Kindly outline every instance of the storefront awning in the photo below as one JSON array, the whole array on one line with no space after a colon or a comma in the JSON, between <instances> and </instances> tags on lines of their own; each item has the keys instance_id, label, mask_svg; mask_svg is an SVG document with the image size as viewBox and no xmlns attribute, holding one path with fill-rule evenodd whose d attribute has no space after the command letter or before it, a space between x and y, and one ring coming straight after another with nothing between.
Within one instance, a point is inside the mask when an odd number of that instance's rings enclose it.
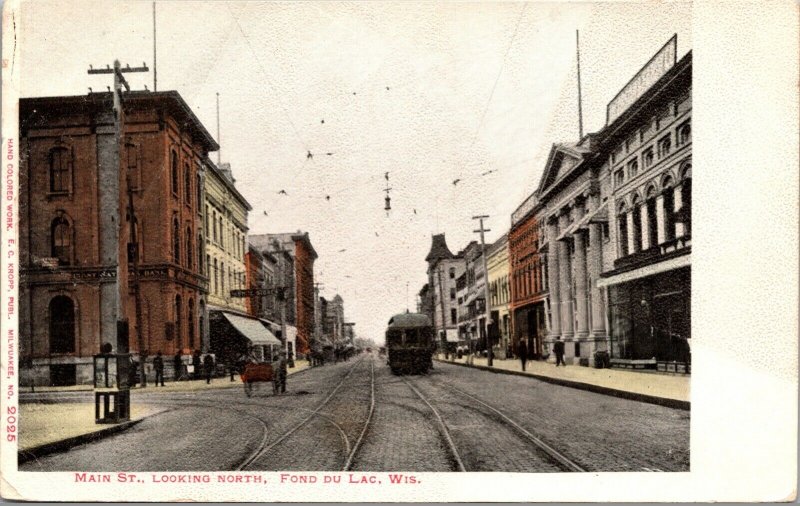
<instances>
[{"instance_id":1,"label":"storefront awning","mask_svg":"<svg viewBox=\"0 0 800 506\"><path fill-rule=\"evenodd\" d=\"M596 281L598 287L603 287L615 285L641 278L684 267L691 266L691 255L687 254L661 262L655 264L649 265L630 271L607 277L602 277Z\"/></svg>"},{"instance_id":2,"label":"storefront awning","mask_svg":"<svg viewBox=\"0 0 800 506\"><path fill-rule=\"evenodd\" d=\"M281 343L274 334L261 323L258 319L245 317L226 312L222 312L223 315L234 328L254 345L266 345L281 346Z\"/></svg>"}]
</instances>

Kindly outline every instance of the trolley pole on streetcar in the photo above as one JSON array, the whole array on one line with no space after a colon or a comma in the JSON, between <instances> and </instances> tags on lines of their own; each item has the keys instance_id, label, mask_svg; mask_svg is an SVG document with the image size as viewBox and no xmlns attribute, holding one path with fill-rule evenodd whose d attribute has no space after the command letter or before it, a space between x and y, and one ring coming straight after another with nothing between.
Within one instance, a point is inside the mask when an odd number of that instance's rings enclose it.
<instances>
[{"instance_id":1,"label":"trolley pole on streetcar","mask_svg":"<svg viewBox=\"0 0 800 506\"><path fill-rule=\"evenodd\" d=\"M485 333L488 353L487 360L488 366L493 366L493 349L489 329L492 324L491 317L491 312L489 300L489 290L488 273L485 240L484 233L491 230L484 228L484 219L490 218L488 215L472 216L472 220L479 220L480 229L473 232L480 234L481 247L482 253L482 260L484 272L484 290L486 321Z\"/></svg>"}]
</instances>

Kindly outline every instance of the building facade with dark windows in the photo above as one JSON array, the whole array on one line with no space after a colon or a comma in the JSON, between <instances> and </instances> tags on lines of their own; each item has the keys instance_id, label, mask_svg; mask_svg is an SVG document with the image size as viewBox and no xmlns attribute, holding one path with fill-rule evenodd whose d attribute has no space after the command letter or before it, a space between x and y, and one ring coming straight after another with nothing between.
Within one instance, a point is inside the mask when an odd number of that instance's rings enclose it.
<instances>
[{"instance_id":1,"label":"building facade with dark windows","mask_svg":"<svg viewBox=\"0 0 800 506\"><path fill-rule=\"evenodd\" d=\"M690 51L611 123L606 128L599 150L604 170L609 174L610 194L606 209L611 225L613 239L599 284L606 292L610 330L610 348L612 363L622 366L643 366L678 372L689 372L691 361L691 250L692 162L691 109L692 55Z\"/></svg>"},{"instance_id":2,"label":"building facade with dark windows","mask_svg":"<svg viewBox=\"0 0 800 506\"><path fill-rule=\"evenodd\" d=\"M278 262L276 266L276 278L286 289L286 308L287 321L292 323L287 329L286 339L296 351L297 357L307 355L315 330L314 264L318 256L307 232L298 231L293 233L251 235L249 239L258 250L272 253Z\"/></svg>"},{"instance_id":3,"label":"building facade with dark windows","mask_svg":"<svg viewBox=\"0 0 800 506\"><path fill-rule=\"evenodd\" d=\"M437 333L437 342L442 346L448 346L454 350L459 340L459 309L456 296L456 280L467 271L463 255L454 255L447 246L444 234L437 234L432 236L431 247L425 259L427 263L428 284L433 314L433 323Z\"/></svg>"},{"instance_id":4,"label":"building facade with dark windows","mask_svg":"<svg viewBox=\"0 0 800 506\"><path fill-rule=\"evenodd\" d=\"M545 347L545 339L549 328L548 313L548 291L546 257L539 249L545 238L544 231L537 218L539 200L534 192L512 213L511 228L508 234L508 252L510 275L510 310L512 322L512 334L511 345L513 353L517 356L521 340L525 342L529 360L542 358Z\"/></svg>"},{"instance_id":5,"label":"building facade with dark windows","mask_svg":"<svg viewBox=\"0 0 800 506\"><path fill-rule=\"evenodd\" d=\"M508 235L504 233L491 247L487 247L487 262L490 304L490 317L489 334L497 349L495 354L499 358L505 358L511 342L511 331L512 327L509 310L509 305L511 298L510 275L508 248Z\"/></svg>"},{"instance_id":6,"label":"building facade with dark windows","mask_svg":"<svg viewBox=\"0 0 800 506\"><path fill-rule=\"evenodd\" d=\"M39 385L64 385L92 382L92 358L107 341L118 351L129 348L138 360L139 352L171 354L190 351L200 345L203 292L207 289L207 277L203 269L202 198L203 160L219 147L177 92L134 92L124 93L124 126L117 150L112 94L20 99L21 156L20 193L21 298L20 333L23 380Z\"/></svg>"}]
</instances>

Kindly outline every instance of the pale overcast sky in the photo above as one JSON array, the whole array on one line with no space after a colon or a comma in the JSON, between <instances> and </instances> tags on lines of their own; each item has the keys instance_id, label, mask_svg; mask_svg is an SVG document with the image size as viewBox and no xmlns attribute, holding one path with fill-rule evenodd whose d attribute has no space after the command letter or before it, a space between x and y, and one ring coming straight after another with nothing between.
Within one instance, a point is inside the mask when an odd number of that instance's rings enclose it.
<instances>
[{"instance_id":1,"label":"pale overcast sky","mask_svg":"<svg viewBox=\"0 0 800 506\"><path fill-rule=\"evenodd\" d=\"M578 139L575 31L580 30L584 131L597 131L604 125L606 104L673 34L678 33L678 59L691 49L691 4L687 2L593 3L305 3L160 1L156 3L158 44L158 91L177 90L209 130L216 137L215 93L220 92L221 161L231 163L238 188L254 207L249 219L250 233L307 230L320 257L314 269L325 296L343 295L347 320L355 321L357 334L381 342L384 327L391 314L415 307L415 295L426 281L424 257L429 248L431 234L444 232L454 253L475 237L471 215L489 214L490 242L509 230L511 212L536 186L552 143ZM87 76L88 65L153 63L152 2L35 2L23 3L20 29L22 96L76 95L107 88L109 76ZM133 89L154 88L151 74L129 74ZM392 212L384 212L384 173L390 172Z\"/></svg>"}]
</instances>

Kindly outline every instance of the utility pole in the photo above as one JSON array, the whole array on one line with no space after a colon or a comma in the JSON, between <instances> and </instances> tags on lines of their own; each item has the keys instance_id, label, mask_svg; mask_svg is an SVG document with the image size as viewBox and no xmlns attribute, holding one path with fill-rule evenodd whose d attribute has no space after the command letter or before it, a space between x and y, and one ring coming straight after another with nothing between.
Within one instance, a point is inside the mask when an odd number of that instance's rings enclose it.
<instances>
[{"instance_id":1,"label":"utility pole","mask_svg":"<svg viewBox=\"0 0 800 506\"><path fill-rule=\"evenodd\" d=\"M445 353L448 354L447 346L448 346L446 330L447 330L446 321L445 311L444 296L441 273L441 266L440 263L437 267L437 273L439 289L442 320L442 338L444 339L445 347ZM435 308L434 310L434 325L435 323ZM435 288L434 290L434 297L435 295Z\"/></svg>"},{"instance_id":2,"label":"utility pole","mask_svg":"<svg viewBox=\"0 0 800 506\"><path fill-rule=\"evenodd\" d=\"M576 30L576 45L577 67L578 100L579 124L579 142L582 140L583 136L582 104L581 87L580 60L579 35L579 32L580 31Z\"/></svg>"},{"instance_id":3,"label":"utility pole","mask_svg":"<svg viewBox=\"0 0 800 506\"><path fill-rule=\"evenodd\" d=\"M490 218L488 215L472 216L472 220L479 220L480 229L473 232L480 233L482 256L482 260L484 272L484 289L486 321L486 325L485 329L488 354L488 366L493 366L493 349L491 339L489 332L490 326L492 325L491 314L489 299L489 292L488 273L485 242L484 233L491 230L484 228L484 219Z\"/></svg>"},{"instance_id":4,"label":"utility pole","mask_svg":"<svg viewBox=\"0 0 800 506\"><path fill-rule=\"evenodd\" d=\"M319 293L322 288L324 288L324 284L319 282L314 282L314 304L315 310L314 333L314 344L316 345L319 341L321 337L321 331L320 327L322 318L325 316L321 314L319 303Z\"/></svg>"},{"instance_id":5,"label":"utility pole","mask_svg":"<svg viewBox=\"0 0 800 506\"><path fill-rule=\"evenodd\" d=\"M148 72L149 68L144 64L140 67L121 67L119 60L115 60L113 69L107 65L105 69L95 69L90 66L87 74L114 74L113 103L115 130L115 143L114 156L119 176L119 184L125 184L128 197L129 227L134 228L134 220L131 185L127 173L127 165L123 170L122 143L124 124L124 117L122 87L129 92L130 87L123 74L133 72ZM118 353L128 353L127 338L129 331L129 321L125 314L124 301L128 294L128 280L127 255L118 254L116 283L117 283L116 303L117 317L117 343ZM141 313L139 297L135 297L138 352L140 356L140 369L143 387L145 385L144 362L143 358L144 346L140 323ZM134 289L138 288L138 263L134 254ZM121 188L118 194L119 204L118 217L122 217L125 212L125 208L121 200ZM123 229L123 219L118 219L120 247L124 236ZM130 231L129 235L132 241L135 237L135 232ZM134 242L132 248L138 248L138 244ZM120 177L125 170L125 177ZM120 342L121 337L125 338Z\"/></svg>"},{"instance_id":6,"label":"utility pole","mask_svg":"<svg viewBox=\"0 0 800 506\"><path fill-rule=\"evenodd\" d=\"M216 117L217 135L217 139L219 145L221 143L220 132L220 124L219 103L219 92L216 93ZM221 148L217 150L217 162L218 168L221 164Z\"/></svg>"},{"instance_id":7,"label":"utility pole","mask_svg":"<svg viewBox=\"0 0 800 506\"><path fill-rule=\"evenodd\" d=\"M153 91L156 92L157 90L157 49L156 51L157 45L156 18L156 3L154 0L152 4L153 16L153 84L154 88Z\"/></svg>"}]
</instances>

